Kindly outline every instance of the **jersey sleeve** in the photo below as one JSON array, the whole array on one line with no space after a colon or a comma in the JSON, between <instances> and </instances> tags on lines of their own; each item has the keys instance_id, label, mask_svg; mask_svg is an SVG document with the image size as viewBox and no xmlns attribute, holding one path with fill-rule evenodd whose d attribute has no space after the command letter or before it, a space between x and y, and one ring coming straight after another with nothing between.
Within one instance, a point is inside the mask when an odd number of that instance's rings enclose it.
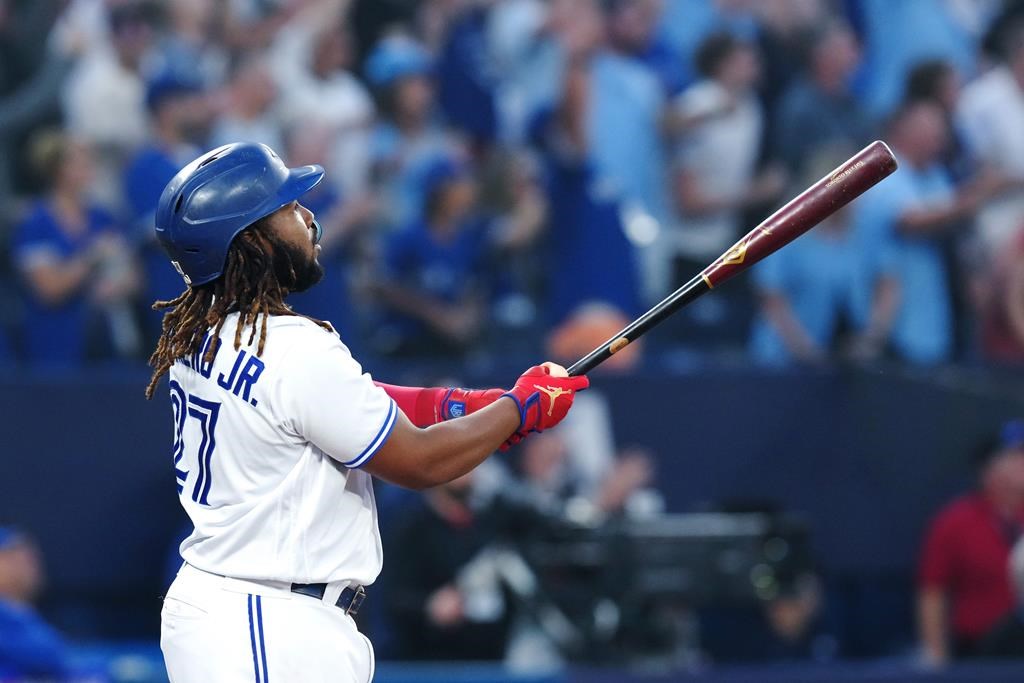
<instances>
[{"instance_id":1,"label":"jersey sleeve","mask_svg":"<svg viewBox=\"0 0 1024 683\"><path fill-rule=\"evenodd\" d=\"M323 338L309 344L296 344L284 358L279 394L286 420L297 433L348 468L357 468L367 463L387 440L394 426L398 410L393 400L380 388L374 385L371 378L352 357L347 348L334 336L320 330L310 330Z\"/></svg>"}]
</instances>

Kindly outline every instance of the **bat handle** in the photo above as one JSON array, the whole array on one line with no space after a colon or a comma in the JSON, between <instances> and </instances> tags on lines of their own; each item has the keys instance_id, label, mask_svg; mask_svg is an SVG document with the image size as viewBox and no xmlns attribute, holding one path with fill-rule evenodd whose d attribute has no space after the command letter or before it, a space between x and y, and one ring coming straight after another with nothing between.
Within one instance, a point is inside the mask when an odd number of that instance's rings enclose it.
<instances>
[{"instance_id":1,"label":"bat handle","mask_svg":"<svg viewBox=\"0 0 1024 683\"><path fill-rule=\"evenodd\" d=\"M577 361L567 368L567 372L570 377L584 375L601 363L600 354L603 349L597 349Z\"/></svg>"}]
</instances>

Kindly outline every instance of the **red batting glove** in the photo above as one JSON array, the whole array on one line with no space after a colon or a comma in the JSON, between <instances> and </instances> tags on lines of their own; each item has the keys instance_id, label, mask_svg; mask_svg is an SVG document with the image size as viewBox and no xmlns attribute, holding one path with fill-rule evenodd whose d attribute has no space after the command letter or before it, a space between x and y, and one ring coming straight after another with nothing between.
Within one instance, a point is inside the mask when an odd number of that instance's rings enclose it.
<instances>
[{"instance_id":1,"label":"red batting glove","mask_svg":"<svg viewBox=\"0 0 1024 683\"><path fill-rule=\"evenodd\" d=\"M552 376L547 366L534 366L525 372L516 383L514 387L502 395L515 401L520 413L520 426L505 445L513 445L532 432L541 432L558 424L567 414L573 402L576 392L584 390L589 387L589 381L585 376L571 377Z\"/></svg>"}]
</instances>

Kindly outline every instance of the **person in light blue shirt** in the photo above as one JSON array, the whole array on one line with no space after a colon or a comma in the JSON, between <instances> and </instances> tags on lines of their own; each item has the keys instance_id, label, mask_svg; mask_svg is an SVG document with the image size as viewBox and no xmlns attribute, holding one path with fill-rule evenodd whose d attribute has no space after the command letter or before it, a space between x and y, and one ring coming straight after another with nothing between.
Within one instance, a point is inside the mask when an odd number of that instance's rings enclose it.
<instances>
[{"instance_id":1,"label":"person in light blue shirt","mask_svg":"<svg viewBox=\"0 0 1024 683\"><path fill-rule=\"evenodd\" d=\"M607 51L601 51L594 56L590 70L591 85L588 128L590 150L598 172L620 187L626 200L638 204L644 211L660 221L666 220L668 212L666 168L659 128L665 99L661 84L653 72L631 58Z\"/></svg>"},{"instance_id":2,"label":"person in light blue shirt","mask_svg":"<svg viewBox=\"0 0 1024 683\"><path fill-rule=\"evenodd\" d=\"M388 36L379 42L367 58L364 71L378 101L381 115L370 136L370 153L379 204L381 226L390 231L402 228L418 218L424 199L425 180L433 161L439 156L456 153L459 147L448 134L438 118L436 84L434 78L434 65L424 46L404 36Z\"/></svg>"},{"instance_id":3,"label":"person in light blue shirt","mask_svg":"<svg viewBox=\"0 0 1024 683\"><path fill-rule=\"evenodd\" d=\"M915 364L933 364L949 360L953 350L953 323L947 271L941 248L941 238L960 225L994 189L980 184L966 186L961 192L955 189L941 163L949 138L948 124L940 108L934 102L920 101L905 105L893 116L887 136L900 162L899 170L869 191L853 205L853 230L863 250L890 250L898 265L900 301L893 329L892 344L900 356Z\"/></svg>"},{"instance_id":4,"label":"person in light blue shirt","mask_svg":"<svg viewBox=\"0 0 1024 683\"><path fill-rule=\"evenodd\" d=\"M750 351L754 359L765 364L817 363L827 360L837 348L837 336L845 327L851 336L843 350L858 360L869 360L883 353L892 322L897 300L895 255L889 248L867 249L850 230L848 210L844 210L793 243L768 258L753 271L754 282L761 309L752 329Z\"/></svg>"},{"instance_id":5,"label":"person in light blue shirt","mask_svg":"<svg viewBox=\"0 0 1024 683\"><path fill-rule=\"evenodd\" d=\"M877 115L883 115L893 110L900 102L906 77L914 65L925 59L943 58L953 63L962 77L973 76L977 56L977 33L984 29L988 12L981 7L987 3L976 3L979 7L971 8L969 3L957 3L927 0L851 0L848 4L853 22L862 27L866 60L862 83L864 99L870 111Z\"/></svg>"},{"instance_id":6,"label":"person in light blue shirt","mask_svg":"<svg viewBox=\"0 0 1024 683\"><path fill-rule=\"evenodd\" d=\"M752 41L757 37L759 28L753 11L745 4L721 2L714 0L673 0L665 3L660 22L660 36L674 49L683 72L683 84L687 85L697 80L699 76L694 59L698 47L705 38L715 32L726 31L743 40Z\"/></svg>"}]
</instances>

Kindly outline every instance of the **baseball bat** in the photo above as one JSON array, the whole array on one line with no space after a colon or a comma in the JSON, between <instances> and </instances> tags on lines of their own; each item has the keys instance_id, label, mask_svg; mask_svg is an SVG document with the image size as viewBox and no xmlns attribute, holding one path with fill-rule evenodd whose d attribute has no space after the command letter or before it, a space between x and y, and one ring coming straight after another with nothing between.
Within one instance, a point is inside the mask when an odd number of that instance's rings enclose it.
<instances>
[{"instance_id":1,"label":"baseball bat","mask_svg":"<svg viewBox=\"0 0 1024 683\"><path fill-rule=\"evenodd\" d=\"M605 342L569 367L569 376L585 374L646 333L675 312L776 251L817 225L896 170L897 162L892 152L883 141L875 141L772 214L692 279Z\"/></svg>"}]
</instances>

